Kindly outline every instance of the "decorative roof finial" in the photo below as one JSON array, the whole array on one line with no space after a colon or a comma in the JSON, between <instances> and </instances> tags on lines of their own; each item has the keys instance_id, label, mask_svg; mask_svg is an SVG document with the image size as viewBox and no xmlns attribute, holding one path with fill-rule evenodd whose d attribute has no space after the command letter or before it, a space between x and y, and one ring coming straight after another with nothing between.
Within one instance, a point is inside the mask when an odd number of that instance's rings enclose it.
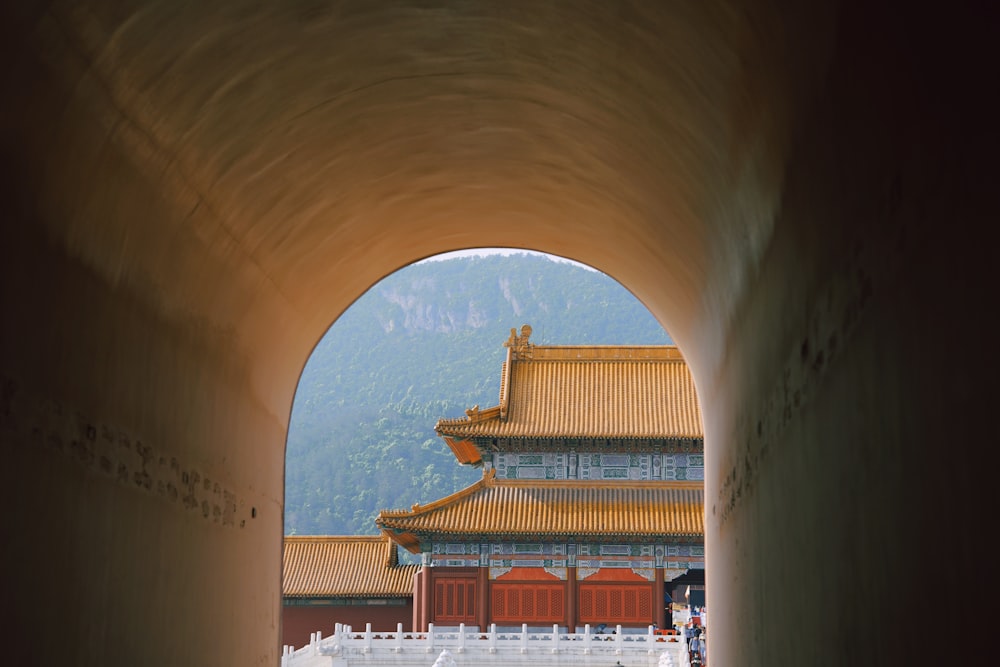
<instances>
[{"instance_id":1,"label":"decorative roof finial","mask_svg":"<svg viewBox=\"0 0 1000 667\"><path fill-rule=\"evenodd\" d=\"M527 358L531 357L531 344L529 340L532 330L531 325L525 324L521 327L521 332L519 336L515 328L510 328L510 335L504 346L512 349L515 357L522 356Z\"/></svg>"}]
</instances>

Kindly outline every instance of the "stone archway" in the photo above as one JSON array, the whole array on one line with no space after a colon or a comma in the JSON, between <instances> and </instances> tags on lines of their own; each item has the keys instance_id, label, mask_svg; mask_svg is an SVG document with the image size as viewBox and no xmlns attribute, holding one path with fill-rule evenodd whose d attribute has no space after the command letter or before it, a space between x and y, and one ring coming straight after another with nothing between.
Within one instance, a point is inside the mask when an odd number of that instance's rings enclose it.
<instances>
[{"instance_id":1,"label":"stone archway","mask_svg":"<svg viewBox=\"0 0 1000 667\"><path fill-rule=\"evenodd\" d=\"M863 3L674 3L366 3L208 6L134 0L104 4L56 2L3 11L2 191L0 401L6 541L9 658L41 664L275 664L278 658L283 440L296 379L313 343L350 302L381 277L420 257L469 246L513 246L551 252L600 268L636 293L686 350L706 411L709 587L715 665L844 664L921 659L911 623L926 623L924 576L942 564L974 573L982 527L990 524L987 466L978 465L989 408L994 337L980 314L992 300L989 249L976 230L997 218L989 177L996 148L995 106L981 95L989 73L990 23L960 8L896 11ZM935 603L966 608L972 630L986 618L985 585L966 593L932 591Z\"/></svg>"}]
</instances>

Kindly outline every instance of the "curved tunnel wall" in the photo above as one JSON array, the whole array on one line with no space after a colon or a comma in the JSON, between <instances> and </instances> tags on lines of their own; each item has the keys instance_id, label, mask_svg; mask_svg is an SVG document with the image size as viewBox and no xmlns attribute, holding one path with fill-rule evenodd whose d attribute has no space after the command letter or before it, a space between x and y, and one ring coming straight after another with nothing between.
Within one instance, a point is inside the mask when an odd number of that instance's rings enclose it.
<instances>
[{"instance_id":1,"label":"curved tunnel wall","mask_svg":"<svg viewBox=\"0 0 1000 667\"><path fill-rule=\"evenodd\" d=\"M462 247L513 246L552 252L599 267L636 293L683 347L695 374L706 418L706 514L713 663L719 665L852 664L863 659L890 665L925 656L912 631L936 620L928 605L961 606L975 630L987 587L942 586L953 574L975 572L981 529L990 519L980 438L988 410L991 330L979 313L990 300L988 249L974 231L997 217L988 177L996 135L980 90L989 28L973 15L899 14L858 2L801 9L797 3L594 3L290 3L279 8L222 2L211 8L169 2L61 3L4 11L3 119L0 376L6 599L17 611L6 629L8 653L31 664L275 664L278 660L284 440L295 384L311 348L334 318L375 281L415 259Z\"/></svg>"}]
</instances>

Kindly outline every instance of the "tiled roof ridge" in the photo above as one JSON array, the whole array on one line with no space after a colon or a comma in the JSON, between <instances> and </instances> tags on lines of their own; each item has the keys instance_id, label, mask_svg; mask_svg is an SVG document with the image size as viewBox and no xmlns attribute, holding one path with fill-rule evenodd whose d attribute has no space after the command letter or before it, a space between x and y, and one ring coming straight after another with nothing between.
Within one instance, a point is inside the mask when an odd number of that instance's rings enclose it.
<instances>
[{"instance_id":1,"label":"tiled roof ridge","mask_svg":"<svg viewBox=\"0 0 1000 667\"><path fill-rule=\"evenodd\" d=\"M495 469L484 470L482 478L473 484L454 493L424 505L415 502L410 510L396 510L384 509L379 511L379 517L405 517L418 516L455 502L472 495L489 486L496 473Z\"/></svg>"},{"instance_id":2,"label":"tiled roof ridge","mask_svg":"<svg viewBox=\"0 0 1000 667\"><path fill-rule=\"evenodd\" d=\"M412 591L411 579L417 565L399 563L396 543L383 534L358 536L331 535L311 536L286 536L283 547L282 566L282 593L284 597L328 597L337 598L376 597L407 597Z\"/></svg>"},{"instance_id":3,"label":"tiled roof ridge","mask_svg":"<svg viewBox=\"0 0 1000 667\"><path fill-rule=\"evenodd\" d=\"M509 338L503 345L506 349L506 359L502 362L498 405L483 409L477 405L465 410L465 417L439 419L435 425L435 430L444 427L464 425L483 422L499 417L502 421L506 419L510 400L511 380L513 365L559 361L564 362L578 361L582 363L607 362L662 362L687 364L677 345L600 345L596 344L574 345L540 345L530 342L531 326L524 324L519 335L516 329L511 328Z\"/></svg>"},{"instance_id":4,"label":"tiled roof ridge","mask_svg":"<svg viewBox=\"0 0 1000 667\"><path fill-rule=\"evenodd\" d=\"M439 419L435 426L437 428L443 425L464 424L475 423L489 420L501 415L501 406L494 406L484 409L480 409L477 405L473 407L465 410L466 416L457 418L445 419Z\"/></svg>"},{"instance_id":5,"label":"tiled roof ridge","mask_svg":"<svg viewBox=\"0 0 1000 667\"><path fill-rule=\"evenodd\" d=\"M314 544L318 545L325 544L381 544L385 546L385 567L390 569L402 567L392 541L387 535L381 533L377 535L293 535L284 537L285 543Z\"/></svg>"},{"instance_id":6,"label":"tiled roof ridge","mask_svg":"<svg viewBox=\"0 0 1000 667\"><path fill-rule=\"evenodd\" d=\"M604 350L679 350L678 345L634 345L630 343L626 345L608 345L593 343L586 343L579 345L539 345L532 342L531 349L537 352L539 350L560 350L566 348L573 350L584 348L592 348Z\"/></svg>"},{"instance_id":7,"label":"tiled roof ridge","mask_svg":"<svg viewBox=\"0 0 1000 667\"><path fill-rule=\"evenodd\" d=\"M284 536L284 541L303 542L382 542L386 540L385 536L381 535L288 535Z\"/></svg>"},{"instance_id":8,"label":"tiled roof ridge","mask_svg":"<svg viewBox=\"0 0 1000 667\"><path fill-rule=\"evenodd\" d=\"M605 489L661 489L665 490L674 489L680 490L689 489L699 490L703 488L704 484L701 480L610 480L562 479L558 480L514 479L497 479L491 478L484 486L494 488L504 487L519 488L578 488L598 490Z\"/></svg>"},{"instance_id":9,"label":"tiled roof ridge","mask_svg":"<svg viewBox=\"0 0 1000 667\"><path fill-rule=\"evenodd\" d=\"M704 487L700 481L625 481L602 484L573 480L502 480L484 477L475 494L459 498L445 499L450 505L438 506L431 512L407 513L380 517L379 525L393 540L415 554L419 551L420 542L432 534L443 536L472 535L574 537L587 540L595 536L646 537L656 535L678 537L703 536Z\"/></svg>"},{"instance_id":10,"label":"tiled roof ridge","mask_svg":"<svg viewBox=\"0 0 1000 667\"><path fill-rule=\"evenodd\" d=\"M533 345L531 357L517 357L517 361L523 363L553 360L566 360L578 358L579 353L586 351L593 351L600 356L580 359L585 361L604 360L610 361L637 360L685 362L684 358L677 345L553 345L549 346ZM633 351L645 353L639 357L616 354Z\"/></svg>"}]
</instances>

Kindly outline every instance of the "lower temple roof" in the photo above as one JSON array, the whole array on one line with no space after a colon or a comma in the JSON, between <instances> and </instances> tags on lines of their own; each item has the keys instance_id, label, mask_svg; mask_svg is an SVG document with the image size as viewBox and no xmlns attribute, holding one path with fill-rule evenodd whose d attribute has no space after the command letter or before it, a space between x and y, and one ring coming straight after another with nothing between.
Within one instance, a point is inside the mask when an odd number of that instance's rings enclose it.
<instances>
[{"instance_id":1,"label":"lower temple roof","mask_svg":"<svg viewBox=\"0 0 1000 667\"><path fill-rule=\"evenodd\" d=\"M488 535L509 538L540 537L582 540L616 538L666 539L675 538L702 538L704 534L704 494L702 482L651 481L531 480L498 480L491 469L475 484L449 496L424 506L416 505L410 510L382 510L376 519L376 524L386 535L413 552L418 552L420 542L432 536L453 539Z\"/></svg>"},{"instance_id":2,"label":"lower temple roof","mask_svg":"<svg viewBox=\"0 0 1000 667\"><path fill-rule=\"evenodd\" d=\"M283 596L287 598L315 598L408 597L412 595L412 577L418 565L400 565L397 558L396 545L383 535L370 536L285 536L284 541L283 566Z\"/></svg>"}]
</instances>

